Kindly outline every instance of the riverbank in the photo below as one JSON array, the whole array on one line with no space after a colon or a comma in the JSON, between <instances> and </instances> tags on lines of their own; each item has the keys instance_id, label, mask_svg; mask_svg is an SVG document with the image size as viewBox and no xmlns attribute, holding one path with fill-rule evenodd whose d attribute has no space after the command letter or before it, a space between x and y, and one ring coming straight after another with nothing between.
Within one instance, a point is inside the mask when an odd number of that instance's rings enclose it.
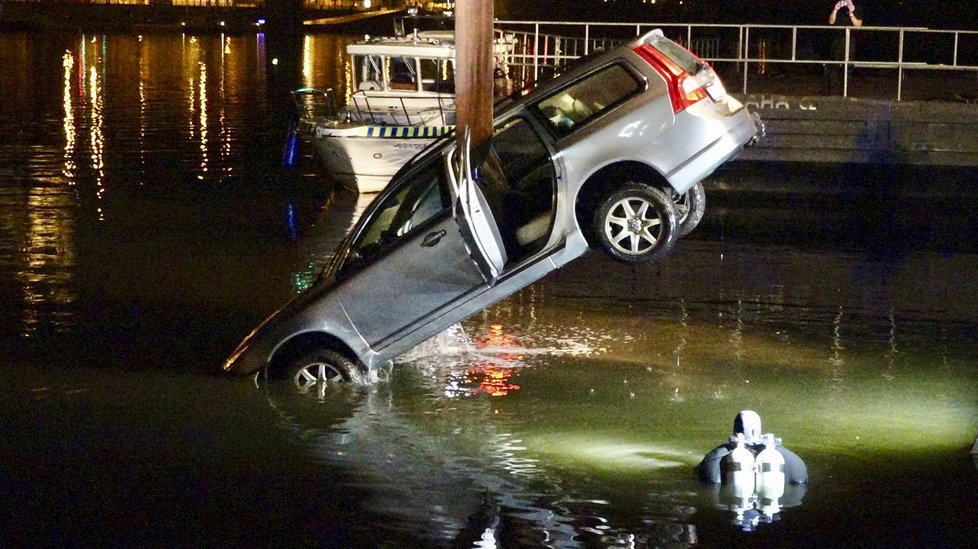
<instances>
[{"instance_id":1,"label":"riverbank","mask_svg":"<svg viewBox=\"0 0 978 549\"><path fill-rule=\"evenodd\" d=\"M21 2L5 3L0 1L0 30L47 30L125 32L180 31L200 33L213 32L238 33L249 32L272 25L299 30L311 28L308 22L303 28L303 19L309 19L315 29L352 29L359 32L360 27L372 30L377 27L391 29L390 16L400 11L305 10L300 13L288 13L279 5L229 8L190 6L143 5L46 4Z\"/></svg>"},{"instance_id":2,"label":"riverbank","mask_svg":"<svg viewBox=\"0 0 978 549\"><path fill-rule=\"evenodd\" d=\"M242 32L254 29L260 19L266 17L263 8L234 8L170 6L156 5L115 5L51 4L13 2L0 4L0 30L119 31L123 32L151 30L177 30Z\"/></svg>"}]
</instances>

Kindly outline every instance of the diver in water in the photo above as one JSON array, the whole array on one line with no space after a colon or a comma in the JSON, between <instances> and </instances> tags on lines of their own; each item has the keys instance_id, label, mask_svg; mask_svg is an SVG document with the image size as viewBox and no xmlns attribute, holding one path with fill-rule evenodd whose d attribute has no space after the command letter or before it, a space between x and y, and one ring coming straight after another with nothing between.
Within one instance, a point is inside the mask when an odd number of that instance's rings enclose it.
<instances>
[{"instance_id":1,"label":"diver in water","mask_svg":"<svg viewBox=\"0 0 978 549\"><path fill-rule=\"evenodd\" d=\"M761 420L758 414L751 410L744 410L738 413L734 421L732 434L728 442L715 448L707 454L696 468L696 473L701 481L713 484L719 484L723 481L721 461L737 446L737 434L741 435L745 446L755 456L764 449L764 437L761 430ZM784 457L784 483L792 485L806 484L808 480L807 468L801 458L781 445L780 439L776 439L775 449Z\"/></svg>"}]
</instances>

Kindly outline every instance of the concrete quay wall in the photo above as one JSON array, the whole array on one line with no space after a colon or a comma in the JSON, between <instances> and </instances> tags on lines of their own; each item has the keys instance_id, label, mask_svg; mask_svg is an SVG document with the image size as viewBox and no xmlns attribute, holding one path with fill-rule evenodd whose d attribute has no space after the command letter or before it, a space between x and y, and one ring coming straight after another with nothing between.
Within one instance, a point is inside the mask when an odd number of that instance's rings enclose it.
<instances>
[{"instance_id":1,"label":"concrete quay wall","mask_svg":"<svg viewBox=\"0 0 978 549\"><path fill-rule=\"evenodd\" d=\"M934 101L894 101L824 96L789 96L766 94L750 94L735 96L762 117L766 130L766 137L740 154L736 160L791 162L890 164L957 166L978 166L978 104Z\"/></svg>"}]
</instances>

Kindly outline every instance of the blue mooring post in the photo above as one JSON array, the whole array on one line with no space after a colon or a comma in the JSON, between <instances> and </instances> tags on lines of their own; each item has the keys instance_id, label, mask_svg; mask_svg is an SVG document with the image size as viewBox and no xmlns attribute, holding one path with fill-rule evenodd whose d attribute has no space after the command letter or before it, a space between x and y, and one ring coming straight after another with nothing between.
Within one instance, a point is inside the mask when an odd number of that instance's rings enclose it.
<instances>
[{"instance_id":1,"label":"blue mooring post","mask_svg":"<svg viewBox=\"0 0 978 549\"><path fill-rule=\"evenodd\" d=\"M298 214L294 203L290 202L286 205L284 212L284 220L287 231L288 239L294 242L298 239Z\"/></svg>"},{"instance_id":2,"label":"blue mooring post","mask_svg":"<svg viewBox=\"0 0 978 549\"><path fill-rule=\"evenodd\" d=\"M297 131L297 120L292 120L287 134L282 163L286 169L294 169L297 159L299 150Z\"/></svg>"}]
</instances>

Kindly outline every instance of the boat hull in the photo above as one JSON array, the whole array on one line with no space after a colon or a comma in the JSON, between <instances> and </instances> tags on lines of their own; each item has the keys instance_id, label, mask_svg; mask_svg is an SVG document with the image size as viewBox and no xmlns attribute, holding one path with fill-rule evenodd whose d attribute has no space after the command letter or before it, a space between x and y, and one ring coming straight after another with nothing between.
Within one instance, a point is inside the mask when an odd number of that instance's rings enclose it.
<instances>
[{"instance_id":1,"label":"boat hull","mask_svg":"<svg viewBox=\"0 0 978 549\"><path fill-rule=\"evenodd\" d=\"M374 193L383 190L393 176L405 163L440 137L450 132L454 126L363 126L348 128L332 128L317 126L312 133L306 132L304 138L313 143L317 157L331 177L345 187L360 193Z\"/></svg>"}]
</instances>

